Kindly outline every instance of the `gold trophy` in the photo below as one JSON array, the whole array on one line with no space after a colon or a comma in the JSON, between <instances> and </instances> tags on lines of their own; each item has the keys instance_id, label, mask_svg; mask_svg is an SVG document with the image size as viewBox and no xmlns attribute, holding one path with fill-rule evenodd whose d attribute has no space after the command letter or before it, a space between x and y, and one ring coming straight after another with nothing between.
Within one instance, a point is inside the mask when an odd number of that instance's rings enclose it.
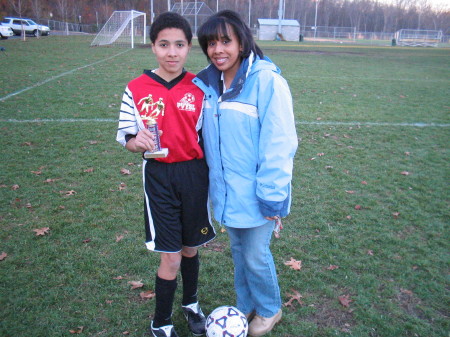
<instances>
[{"instance_id":1,"label":"gold trophy","mask_svg":"<svg viewBox=\"0 0 450 337\"><path fill-rule=\"evenodd\" d=\"M161 97L157 102L153 102L152 94L149 94L148 96L141 99L138 104L142 104L140 103L143 102L141 112L145 110L145 114L142 118L146 125L147 129L155 135L155 150L151 152L147 150L144 154L144 158L162 158L167 157L168 153L168 148L161 148L160 138L158 126L157 119L160 114L164 117L164 110L165 106Z\"/></svg>"}]
</instances>

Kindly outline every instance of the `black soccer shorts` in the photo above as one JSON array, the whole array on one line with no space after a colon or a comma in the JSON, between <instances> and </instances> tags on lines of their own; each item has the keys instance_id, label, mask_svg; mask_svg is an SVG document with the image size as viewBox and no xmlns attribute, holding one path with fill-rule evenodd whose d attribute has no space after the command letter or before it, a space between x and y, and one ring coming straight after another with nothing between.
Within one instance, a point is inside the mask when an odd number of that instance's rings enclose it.
<instances>
[{"instance_id":1,"label":"black soccer shorts","mask_svg":"<svg viewBox=\"0 0 450 337\"><path fill-rule=\"evenodd\" d=\"M216 234L214 228L211 224L208 206L208 168L205 159L196 159L188 161L173 163L162 163L151 159L144 161L143 171L144 193L144 208L146 243L147 248L152 251L173 253L181 251L182 246L193 247L198 247L214 239Z\"/></svg>"}]
</instances>

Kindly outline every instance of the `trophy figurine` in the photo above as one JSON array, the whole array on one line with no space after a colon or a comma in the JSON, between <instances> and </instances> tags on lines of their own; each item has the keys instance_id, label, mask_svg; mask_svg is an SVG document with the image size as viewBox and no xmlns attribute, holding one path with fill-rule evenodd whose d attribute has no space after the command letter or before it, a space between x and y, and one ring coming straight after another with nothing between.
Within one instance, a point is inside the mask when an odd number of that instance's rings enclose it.
<instances>
[{"instance_id":1,"label":"trophy figurine","mask_svg":"<svg viewBox=\"0 0 450 337\"><path fill-rule=\"evenodd\" d=\"M142 98L139 102L139 104L143 101L141 112L146 111L145 115L142 118L148 130L154 134L155 136L154 140L155 144L155 150L151 152L147 150L144 154L144 158L160 158L167 157L168 153L168 148L161 148L160 138L158 126L157 122L157 118L160 114L164 117L164 110L165 106L161 97L157 102L153 102L152 95L150 94L146 97ZM149 109L154 109L150 112L149 114Z\"/></svg>"}]
</instances>

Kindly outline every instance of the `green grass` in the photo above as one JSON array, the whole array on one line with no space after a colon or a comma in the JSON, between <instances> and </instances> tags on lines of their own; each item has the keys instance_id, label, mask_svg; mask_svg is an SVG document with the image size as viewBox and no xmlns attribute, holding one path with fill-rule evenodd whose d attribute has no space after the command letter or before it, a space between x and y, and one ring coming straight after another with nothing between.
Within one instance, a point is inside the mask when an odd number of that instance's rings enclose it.
<instances>
[{"instance_id":1,"label":"green grass","mask_svg":"<svg viewBox=\"0 0 450 337\"><path fill-rule=\"evenodd\" d=\"M284 303L295 289L302 295L303 306L284 307L283 321L267 337L332 336L447 336L449 332L449 165L449 145L450 49L398 48L264 42L261 48L279 65L290 85L293 97L300 145L295 159L294 196L291 215L285 219L281 238L272 241ZM68 336L81 325L85 336L122 336L126 330L130 336L148 336L149 315L153 314L154 300L140 300L139 293L144 290L152 290L159 257L145 250L142 212L141 159L115 143L116 122L122 94L127 82L155 64L149 47L129 51L113 48L89 48L91 37L51 37L45 38L1 41L7 52L2 56L0 99L1 157L0 252L8 255L0 264L0 336ZM204 311L209 313L217 306L234 303L231 256L227 236L217 226L218 240L201 251L201 299ZM198 73L207 63L198 46L194 46L186 68ZM179 308L180 295L178 290L173 318L180 336L189 336ZM302 270L296 271L283 264L292 257L302 261ZM341 306L337 298L348 294L352 300L348 308ZM36 236L32 229L50 227L49 235ZM145 284L142 289L132 290L128 282L141 280ZM121 175L122 167L131 170L131 175ZM338 269L328 270L329 265L337 265Z\"/></svg>"}]
</instances>

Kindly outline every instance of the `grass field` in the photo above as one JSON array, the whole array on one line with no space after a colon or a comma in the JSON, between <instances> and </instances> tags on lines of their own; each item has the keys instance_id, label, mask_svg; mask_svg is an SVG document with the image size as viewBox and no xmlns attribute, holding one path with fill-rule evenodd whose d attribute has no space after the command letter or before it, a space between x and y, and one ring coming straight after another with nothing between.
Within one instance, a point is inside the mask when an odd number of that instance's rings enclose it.
<instances>
[{"instance_id":1,"label":"grass field","mask_svg":"<svg viewBox=\"0 0 450 337\"><path fill-rule=\"evenodd\" d=\"M274 239L272 247L285 303L297 292L303 297L283 309L283 320L267 337L334 336L449 336L449 209L450 49L434 49L264 42L260 47L282 70L290 85L293 97L300 145L295 159L294 198L291 215L285 219L281 239ZM140 155L126 152L115 140L116 123L123 90L127 82L155 64L149 48L125 49L88 47L92 37L51 37L45 38L1 41L7 51L1 53L0 126L2 134L0 190L1 194L0 235L0 336L14 336L148 336L149 315L153 313L154 299L143 300L139 293L152 290L159 257L147 251L144 244ZM234 303L231 256L227 236L217 225L218 239L200 252L202 264L200 298L205 312L209 313L217 306ZM196 73L206 65L206 60L196 45L186 67ZM179 307L181 284L173 313L179 336L189 336ZM303 261L301 270L295 270L284 264L292 258ZM143 288L131 289L131 281L143 281ZM341 295L350 300L346 307L339 301ZM33 231L44 228L45 236Z\"/></svg>"}]
</instances>

